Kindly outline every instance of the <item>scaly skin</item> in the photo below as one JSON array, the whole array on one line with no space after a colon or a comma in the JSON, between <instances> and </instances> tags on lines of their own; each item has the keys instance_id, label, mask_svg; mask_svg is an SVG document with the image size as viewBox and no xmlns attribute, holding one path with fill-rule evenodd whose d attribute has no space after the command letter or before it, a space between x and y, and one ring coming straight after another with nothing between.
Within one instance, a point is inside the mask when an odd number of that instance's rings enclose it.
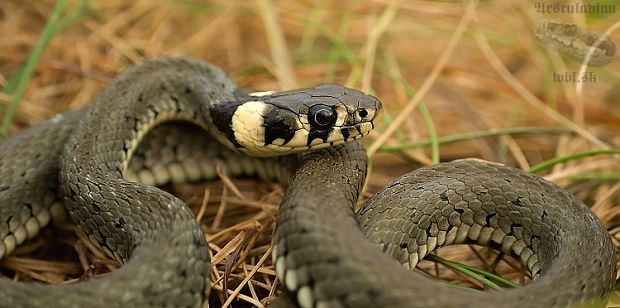
<instances>
[{"instance_id":1,"label":"scaly skin","mask_svg":"<svg viewBox=\"0 0 620 308\"><path fill-rule=\"evenodd\" d=\"M615 281L615 266L614 249L609 235L592 212L572 195L551 183L531 174L506 166L474 159L460 160L418 169L395 180L374 196L355 214L353 209L365 177L366 157L361 145L354 143L316 153L310 153L293 176L278 214L277 229L273 256L278 276L301 307L564 307L568 305L604 306ZM494 246L520 257L538 279L523 287L502 292L468 292L405 269L401 264L412 267L428 253L441 246L461 243L474 243ZM393 257L388 259L381 250Z\"/></svg>"},{"instance_id":2,"label":"scaly skin","mask_svg":"<svg viewBox=\"0 0 620 308\"><path fill-rule=\"evenodd\" d=\"M190 151L204 150L206 158L228 162L234 172L284 180L291 179L280 210L273 254L278 276L302 307L403 307L407 306L504 307L562 306L604 298L611 290L615 274L614 251L609 237L597 219L580 201L551 183L515 169L474 160L464 160L420 169L395 181L372 199L355 217L353 209L366 174L366 157L359 141L304 154L265 159L251 158L231 151L213 142L193 142ZM211 131L213 122L207 109L221 102L235 100L235 86L219 69L193 60L168 58L147 62L123 72L101 95L85 116L83 110L59 117L25 131L0 144L0 237L3 256L49 221L51 208L58 190L72 218L93 242L125 265L105 277L66 286L16 283L0 278L0 306L22 307L113 306L199 306L207 299L209 286L209 256L205 239L192 213L181 201L159 189L123 179L130 176L152 184L212 177L212 166L199 156L185 157L179 152L157 154L160 137L165 138L164 147L174 148L192 141L162 126L139 147L143 132L167 120L186 120ZM382 253L381 249L410 267L435 247L468 241L486 244L493 241L507 253L517 254L538 279L528 286L507 292L472 293L454 289L409 271ZM202 175L192 171L177 172L185 166L200 166ZM227 127L220 119L219 130ZM128 163L132 155L140 158ZM271 171L264 166L279 166ZM163 175L157 170L170 170ZM360 230L360 224L370 242Z\"/></svg>"}]
</instances>

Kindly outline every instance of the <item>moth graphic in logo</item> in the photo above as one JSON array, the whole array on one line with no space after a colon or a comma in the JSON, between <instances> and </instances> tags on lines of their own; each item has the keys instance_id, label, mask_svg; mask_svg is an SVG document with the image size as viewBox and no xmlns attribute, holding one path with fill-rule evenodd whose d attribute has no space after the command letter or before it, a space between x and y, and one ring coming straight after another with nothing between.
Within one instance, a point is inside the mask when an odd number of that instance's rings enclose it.
<instances>
[{"instance_id":1,"label":"moth graphic in logo","mask_svg":"<svg viewBox=\"0 0 620 308\"><path fill-rule=\"evenodd\" d=\"M565 54L578 61L585 62L589 52L591 55L587 64L591 66L604 66L610 63L614 58L616 47L614 42L605 34L591 30L583 29L573 24L546 20L542 20L537 23L535 31L535 35L539 42L548 47L554 48L561 53Z\"/></svg>"}]
</instances>

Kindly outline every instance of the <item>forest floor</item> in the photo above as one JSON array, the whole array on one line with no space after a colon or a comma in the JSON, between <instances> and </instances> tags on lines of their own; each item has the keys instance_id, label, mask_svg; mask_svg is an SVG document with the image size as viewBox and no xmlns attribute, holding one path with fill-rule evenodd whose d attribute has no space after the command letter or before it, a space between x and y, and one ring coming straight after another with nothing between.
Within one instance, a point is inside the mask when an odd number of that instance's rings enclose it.
<instances>
[{"instance_id":1,"label":"forest floor","mask_svg":"<svg viewBox=\"0 0 620 308\"><path fill-rule=\"evenodd\" d=\"M72 1L54 18L54 7L68 1L29 1L7 0L0 2L0 89L0 139L63 112L88 105L116 73L138 62L164 55L182 55L203 59L223 68L243 90L278 90L336 82L374 94L382 100L386 112L375 130L364 142L373 164L363 194L364 200L393 179L420 166L472 156L531 170L573 193L590 206L613 238L614 246L620 247L620 73L619 60L603 67L588 67L583 84L566 79L578 74L580 64L538 43L533 33L538 19L560 20L604 32L618 20L618 13L584 15L541 11L544 1L440 2L412 0L326 1L315 7L311 1L255 1L215 0L201 5L199 1L108 0ZM213 264L211 305L263 305L280 293L269 253L278 205L284 190L282 185L242 179L229 179L208 183L164 187L186 202L197 214L212 253ZM83 280L115 269L119 265L97 250L69 220L57 222L0 262L1 272L14 280L37 281L54 284ZM463 245L439 249L437 256L495 273L519 285L530 280L529 274L517 260L489 248ZM494 288L485 281L447 268L450 262L423 261L417 269L455 284L481 289ZM227 260L235 257L233 268L226 269ZM614 298L608 307L619 307L620 301ZM228 269L228 282L224 291L223 276ZM610 38L620 38L616 31Z\"/></svg>"}]
</instances>

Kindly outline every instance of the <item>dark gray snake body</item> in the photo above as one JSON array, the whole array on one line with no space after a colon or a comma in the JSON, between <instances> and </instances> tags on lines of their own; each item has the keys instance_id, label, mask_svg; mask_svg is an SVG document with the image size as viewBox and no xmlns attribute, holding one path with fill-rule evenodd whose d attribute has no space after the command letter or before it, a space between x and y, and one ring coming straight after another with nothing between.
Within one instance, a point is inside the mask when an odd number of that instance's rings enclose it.
<instances>
[{"instance_id":1,"label":"dark gray snake body","mask_svg":"<svg viewBox=\"0 0 620 308\"><path fill-rule=\"evenodd\" d=\"M375 116L366 106L370 98L353 92L338 93L333 87L317 88L317 95L301 91L268 96L274 103L261 104L258 98L243 98L224 74L212 66L192 60L168 58L145 62L119 75L100 96L91 110L66 114L22 132L0 144L0 250L2 257L48 222L58 193L63 197L66 208L83 231L107 253L125 265L105 277L66 286L15 283L0 278L0 306L197 306L204 302L209 290L209 256L205 239L192 213L181 201L157 188L122 179L127 176L151 184L213 177L214 160L226 164L233 174L253 174L290 183L279 213L273 256L276 272L300 307L388 307L559 306L596 300L600 305L611 291L615 275L615 259L610 237L586 206L556 186L530 174L500 165L474 160L465 160L419 169L395 181L374 197L355 217L353 209L366 174L366 156L358 141L310 152L270 158L254 158L227 149L211 139L197 141L195 136L156 139L169 133L167 124L160 125L139 145L144 133L164 121L190 121L215 134L218 140L240 151L262 141L255 132L264 128L264 144L314 146L320 142L337 144L336 134L346 141L361 137L371 128L357 124ZM537 279L532 284L511 291L478 293L459 290L404 269L399 263L412 267L429 252L439 246L467 242L491 245L518 256ZM271 106L288 97L309 102L300 108L316 116L296 119L295 109L277 115ZM265 124L288 125L300 131L310 123L311 128L302 138ZM264 112L259 124L234 124L235 118L249 116L254 112ZM339 111L332 122L323 109L311 113L317 101ZM240 113L222 105L230 102L247 109ZM331 125L338 128L315 131L315 125ZM245 129L255 135L249 139L242 136ZM384 257L384 250L398 261ZM342 103L352 95L354 103Z\"/></svg>"}]
</instances>

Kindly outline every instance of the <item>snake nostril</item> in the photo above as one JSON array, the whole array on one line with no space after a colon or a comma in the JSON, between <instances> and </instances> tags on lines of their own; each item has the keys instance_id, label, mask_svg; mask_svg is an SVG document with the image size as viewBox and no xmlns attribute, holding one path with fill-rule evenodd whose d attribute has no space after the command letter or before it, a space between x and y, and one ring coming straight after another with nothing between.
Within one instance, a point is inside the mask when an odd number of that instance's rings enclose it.
<instances>
[{"instance_id":1,"label":"snake nostril","mask_svg":"<svg viewBox=\"0 0 620 308\"><path fill-rule=\"evenodd\" d=\"M365 109L361 109L360 111L359 109L359 113L358 111L360 117L362 118L366 118L364 117L368 116L368 111Z\"/></svg>"}]
</instances>

